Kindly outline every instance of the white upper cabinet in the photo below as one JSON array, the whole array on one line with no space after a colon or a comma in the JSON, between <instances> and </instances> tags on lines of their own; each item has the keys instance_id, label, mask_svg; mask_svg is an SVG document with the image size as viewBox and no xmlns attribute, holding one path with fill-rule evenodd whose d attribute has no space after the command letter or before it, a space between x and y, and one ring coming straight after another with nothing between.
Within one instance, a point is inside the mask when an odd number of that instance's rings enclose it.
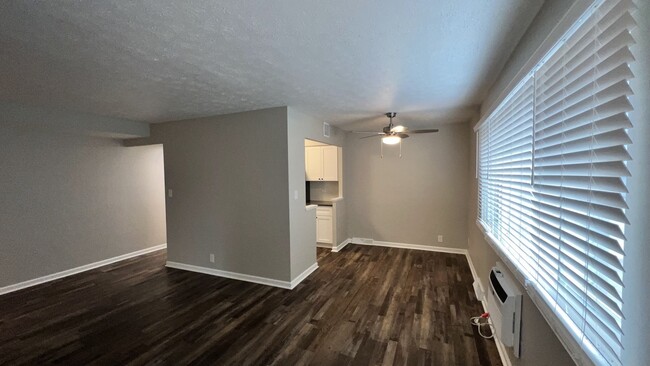
<instances>
[{"instance_id":1,"label":"white upper cabinet","mask_svg":"<svg viewBox=\"0 0 650 366\"><path fill-rule=\"evenodd\" d=\"M321 147L306 147L305 157L306 169L306 177L307 181L320 181L323 175L323 155Z\"/></svg>"},{"instance_id":2,"label":"white upper cabinet","mask_svg":"<svg viewBox=\"0 0 650 366\"><path fill-rule=\"evenodd\" d=\"M337 147L333 146L326 146L322 147L323 155L323 168L322 181L338 181L338 151Z\"/></svg>"},{"instance_id":3,"label":"white upper cabinet","mask_svg":"<svg viewBox=\"0 0 650 366\"><path fill-rule=\"evenodd\" d=\"M312 147L306 147L305 157L306 171L306 181L338 181L338 151L336 146L314 146Z\"/></svg>"}]
</instances>

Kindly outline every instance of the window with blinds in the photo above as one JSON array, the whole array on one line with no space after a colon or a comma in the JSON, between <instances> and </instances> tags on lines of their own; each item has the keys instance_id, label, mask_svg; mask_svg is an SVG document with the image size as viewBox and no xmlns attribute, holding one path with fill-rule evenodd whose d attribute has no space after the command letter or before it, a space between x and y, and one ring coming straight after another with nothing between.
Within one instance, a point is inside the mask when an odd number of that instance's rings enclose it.
<instances>
[{"instance_id":1,"label":"window with blinds","mask_svg":"<svg viewBox=\"0 0 650 366\"><path fill-rule=\"evenodd\" d=\"M630 31L636 25L630 13L635 8L631 0L604 0L596 3L562 40L477 128L479 205L478 222L488 237L526 279L530 289L543 299L576 342L596 364L620 365L623 281L626 211L626 177L631 176L625 164L630 158L626 146L631 143L628 132L632 125L627 115L633 108L628 98L633 92L627 82L633 77L629 65L634 59L629 47L634 43Z\"/></svg>"}]
</instances>

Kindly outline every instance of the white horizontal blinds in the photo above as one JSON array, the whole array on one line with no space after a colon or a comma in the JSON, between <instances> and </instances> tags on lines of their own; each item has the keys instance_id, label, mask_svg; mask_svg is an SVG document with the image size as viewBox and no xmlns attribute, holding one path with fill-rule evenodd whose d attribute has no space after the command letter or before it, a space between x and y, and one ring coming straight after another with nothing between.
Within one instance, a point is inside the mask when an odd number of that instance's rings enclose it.
<instances>
[{"instance_id":1,"label":"white horizontal blinds","mask_svg":"<svg viewBox=\"0 0 650 366\"><path fill-rule=\"evenodd\" d=\"M510 95L508 103L491 115L489 122L489 141L490 151L487 163L488 177L487 185L490 199L488 228L491 235L502 244L504 251L527 272L533 271L535 267L536 248L531 243L530 231L534 221L532 217L531 189L533 120L533 79L529 77Z\"/></svg>"},{"instance_id":2,"label":"white horizontal blinds","mask_svg":"<svg viewBox=\"0 0 650 366\"><path fill-rule=\"evenodd\" d=\"M490 151L489 146L489 129L488 124L483 124L484 128L479 129L477 136L478 142L478 162L477 160L478 168L478 219L482 222L484 226L489 226L488 213L489 201L488 178L487 162L489 161L489 155Z\"/></svg>"},{"instance_id":3,"label":"white horizontal blinds","mask_svg":"<svg viewBox=\"0 0 650 366\"><path fill-rule=\"evenodd\" d=\"M630 159L626 145L631 143L627 130L633 127L627 113L633 110L628 98L632 93L628 80L633 77L629 65L634 59L629 47L635 42L629 32L636 25L630 13L635 8L631 0L601 0L555 49L518 86L478 128L479 222L490 236L542 296L576 340L597 364L620 365L621 339L624 242L624 226L629 223L625 215L626 179L630 174L625 163Z\"/></svg>"},{"instance_id":4,"label":"white horizontal blinds","mask_svg":"<svg viewBox=\"0 0 650 366\"><path fill-rule=\"evenodd\" d=\"M625 215L626 177L630 175L625 162L631 159L625 146L631 142L626 130L633 127L626 113L633 110L628 98L633 93L627 81L633 77L629 65L634 60L629 48L633 41L629 31L635 24L630 12L633 7L632 1L604 0L596 10L535 73L536 83L535 103L534 194L533 214L537 221L539 230L534 241L539 250L536 285L573 334L598 363L620 364L621 340L624 237L623 226L629 223Z\"/></svg>"}]
</instances>

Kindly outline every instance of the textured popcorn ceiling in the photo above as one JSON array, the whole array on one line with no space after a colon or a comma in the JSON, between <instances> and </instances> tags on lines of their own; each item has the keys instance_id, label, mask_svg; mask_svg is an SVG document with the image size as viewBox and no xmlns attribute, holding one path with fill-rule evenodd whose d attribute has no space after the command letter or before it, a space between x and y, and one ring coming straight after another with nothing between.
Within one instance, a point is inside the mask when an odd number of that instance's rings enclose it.
<instances>
[{"instance_id":1,"label":"textured popcorn ceiling","mask_svg":"<svg viewBox=\"0 0 650 366\"><path fill-rule=\"evenodd\" d=\"M400 111L399 117L420 125L466 120L476 110L513 48L540 7L543 0L418 0L408 1L386 0L369 1L359 0L314 1L308 0L247 1L150 0L38 1L6 0L0 2L0 100L43 106L53 106L103 115L152 122L175 120L286 105L294 107L345 128L384 125L383 112Z\"/></svg>"}]
</instances>

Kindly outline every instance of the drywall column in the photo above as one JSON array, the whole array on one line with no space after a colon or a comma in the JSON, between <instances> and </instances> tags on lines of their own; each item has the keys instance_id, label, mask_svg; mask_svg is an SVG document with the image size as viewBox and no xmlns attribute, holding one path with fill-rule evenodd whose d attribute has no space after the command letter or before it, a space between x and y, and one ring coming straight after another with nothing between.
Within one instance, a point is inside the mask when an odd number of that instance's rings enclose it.
<instances>
[{"instance_id":1,"label":"drywall column","mask_svg":"<svg viewBox=\"0 0 650 366\"><path fill-rule=\"evenodd\" d=\"M288 149L288 172L289 182L288 191L290 204L291 242L291 276L292 280L302 275L316 264L316 245L315 241L316 233L315 211L305 211L306 198L305 185L305 149L304 140L309 139L339 146L343 145L345 134L339 129L332 127L329 139L323 136L323 121L290 107L288 107L288 133L287 137ZM340 207L338 213L345 217L345 207Z\"/></svg>"},{"instance_id":2,"label":"drywall column","mask_svg":"<svg viewBox=\"0 0 650 366\"><path fill-rule=\"evenodd\" d=\"M168 262L228 272L235 275L262 277L267 282L281 281L284 286L291 280L290 255L287 135L287 107L280 107L191 120L152 124L151 137L128 142L134 144L162 143L164 147L166 188L172 191L172 196L167 198ZM210 260L210 253L215 255L214 264Z\"/></svg>"}]
</instances>

